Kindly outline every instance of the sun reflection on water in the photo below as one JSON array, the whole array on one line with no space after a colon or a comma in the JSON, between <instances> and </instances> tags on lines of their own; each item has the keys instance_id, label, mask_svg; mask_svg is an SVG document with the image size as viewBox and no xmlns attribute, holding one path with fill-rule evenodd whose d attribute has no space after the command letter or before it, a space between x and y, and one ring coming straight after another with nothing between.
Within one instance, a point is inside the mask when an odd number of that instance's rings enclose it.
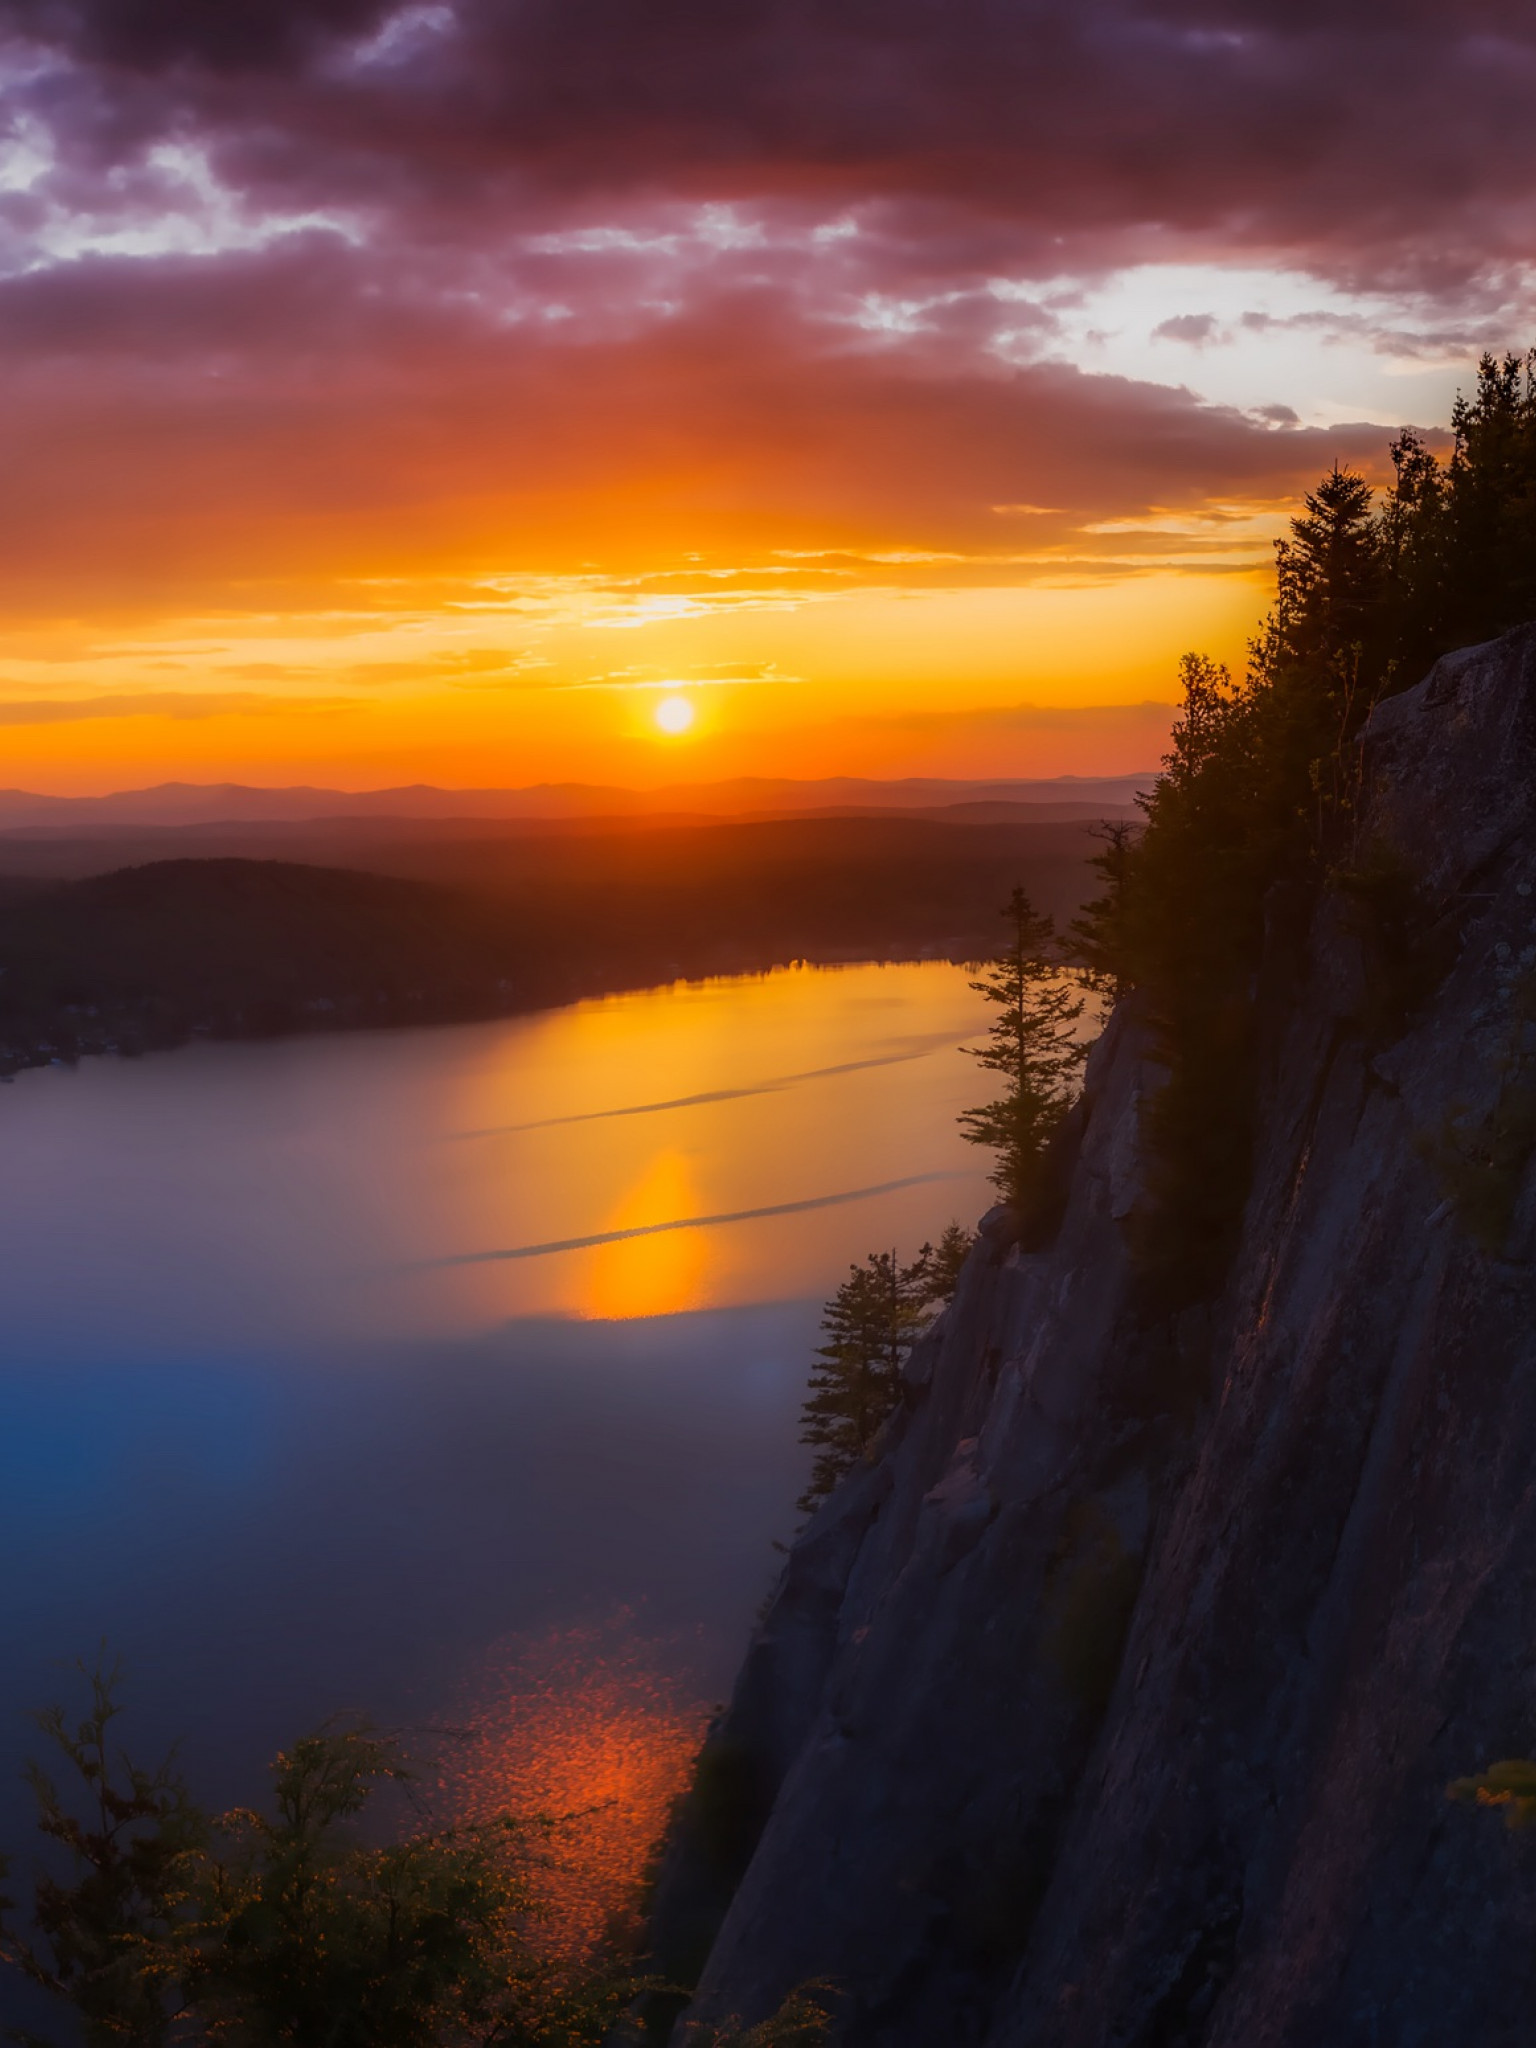
<instances>
[{"instance_id":1,"label":"sun reflection on water","mask_svg":"<svg viewBox=\"0 0 1536 2048\"><path fill-rule=\"evenodd\" d=\"M795 968L595 999L467 1036L453 1071L443 1065L406 1176L376 1175L369 1188L405 1188L397 1202L373 1192L411 1276L396 1288L405 1313L413 1293L432 1316L487 1320L530 1312L615 1321L826 1293L869 1243L917 1243L987 1203L982 1160L960 1137L954 1117L975 1100L974 1066L958 1049L987 1023L964 969L931 962ZM642 1229L648 1236L495 1262L432 1266L429 1261L493 1248L544 1245ZM797 1202L902 1181L901 1189L862 1201L834 1219ZM742 1215L742 1223L696 1231L654 1231L681 1218ZM956 1174L956 1186L906 1180L926 1172Z\"/></svg>"},{"instance_id":2,"label":"sun reflection on water","mask_svg":"<svg viewBox=\"0 0 1536 2048\"><path fill-rule=\"evenodd\" d=\"M631 1614L621 1611L606 1622L511 1642L489 1653L462 1724L466 1740L445 1769L443 1791L457 1819L483 1820L505 1811L554 1820L549 1859L535 1872L535 1890L542 1913L538 1936L553 1954L577 1956L632 1920L642 1875L674 1801L684 1788L709 1714L679 1670L679 1644L646 1639L636 1631Z\"/></svg>"},{"instance_id":3,"label":"sun reflection on water","mask_svg":"<svg viewBox=\"0 0 1536 2048\"><path fill-rule=\"evenodd\" d=\"M707 1250L699 1232L681 1231L600 1246L591 1253L581 1313L596 1319L637 1318L684 1312L703 1306ZM700 1212L701 1200L689 1158L677 1149L666 1149L649 1158L641 1174L604 1219L603 1229L618 1230L677 1220Z\"/></svg>"}]
</instances>

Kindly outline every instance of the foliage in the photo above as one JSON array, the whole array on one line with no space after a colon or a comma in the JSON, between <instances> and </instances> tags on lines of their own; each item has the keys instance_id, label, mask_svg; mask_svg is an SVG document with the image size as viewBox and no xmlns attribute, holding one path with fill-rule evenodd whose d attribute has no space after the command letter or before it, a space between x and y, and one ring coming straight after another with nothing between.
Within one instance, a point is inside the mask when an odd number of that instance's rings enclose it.
<instances>
[{"instance_id":1,"label":"foliage","mask_svg":"<svg viewBox=\"0 0 1536 2048\"><path fill-rule=\"evenodd\" d=\"M807 1514L868 1454L882 1426L899 1405L903 1386L902 1371L914 1343L932 1321L935 1310L951 1297L972 1240L960 1225L951 1223L936 1245L924 1244L913 1264L902 1267L894 1251L872 1253L851 1271L824 1310L821 1327L825 1342L818 1348L803 1410L801 1441L816 1450L809 1486L797 1505Z\"/></svg>"},{"instance_id":2,"label":"foliage","mask_svg":"<svg viewBox=\"0 0 1536 2048\"><path fill-rule=\"evenodd\" d=\"M820 2048L830 2037L830 2004L828 1987L810 1983L793 1991L774 2015L744 2031L736 2021L728 2021L722 2029L685 2029L683 2038L689 2048Z\"/></svg>"},{"instance_id":3,"label":"foliage","mask_svg":"<svg viewBox=\"0 0 1536 2048\"><path fill-rule=\"evenodd\" d=\"M324 1731L299 1742L274 1763L274 1817L241 1810L223 1817L191 1872L196 1913L196 1954L186 1975L209 2041L244 2048L314 2040L339 2048L413 2048L420 2042L491 2041L598 2048L633 1989L599 1978L570 1982L531 1945L530 1825L507 1816L486 1825L419 1833L376 1847L349 1828L380 1785L409 1778L395 1745L362 1726Z\"/></svg>"},{"instance_id":4,"label":"foliage","mask_svg":"<svg viewBox=\"0 0 1536 2048\"><path fill-rule=\"evenodd\" d=\"M185 1861L206 1839L208 1824L169 1761L149 1772L111 1753L111 1728L120 1711L115 1694L116 1672L89 1672L90 1709L71 1727L61 1706L47 1707L36 1719L70 1774L77 1801L72 1805L49 1774L34 1763L28 1771L38 1808L38 1829L45 1842L63 1852L64 1876L45 1870L35 1880L30 1937L7 1931L0 1938L0 1957L74 2008L87 2047L158 2048L170 2038L175 1985L171 1962L188 1919L183 1872Z\"/></svg>"},{"instance_id":5,"label":"foliage","mask_svg":"<svg viewBox=\"0 0 1536 2048\"><path fill-rule=\"evenodd\" d=\"M1082 1707L1096 1714L1106 1706L1118 1671L1123 1644L1142 1578L1142 1559L1128 1551L1114 1522L1095 1501L1076 1502L1066 1517L1060 1542L1051 1562L1046 1585L1046 1608L1050 1624L1045 1649L1070 1692Z\"/></svg>"},{"instance_id":6,"label":"foliage","mask_svg":"<svg viewBox=\"0 0 1536 2048\"><path fill-rule=\"evenodd\" d=\"M398 836L383 823L368 855L389 873L352 872L357 835L322 823L301 829L302 862L241 858L162 859L154 834L119 849L128 869L69 882L22 879L19 865L100 865L100 843L8 841L0 902L0 1071L117 1048L126 1053L183 1043L191 1034L236 1037L373 1028L500 1015L675 979L764 970L805 958L972 958L990 943L991 906L1020 873L1066 899L1077 887L1077 825L937 823L918 814L657 825L622 821L581 835L541 830L491 837Z\"/></svg>"},{"instance_id":7,"label":"foliage","mask_svg":"<svg viewBox=\"0 0 1536 2048\"><path fill-rule=\"evenodd\" d=\"M1512 1829L1521 1829L1536 1819L1536 1762L1523 1759L1511 1759L1495 1763L1479 1774L1455 1780L1447 1789L1447 1796L1455 1800L1504 1810L1506 1823Z\"/></svg>"},{"instance_id":8,"label":"foliage","mask_svg":"<svg viewBox=\"0 0 1536 2048\"><path fill-rule=\"evenodd\" d=\"M1463 1107L1421 1143L1436 1172L1445 1198L1464 1232L1492 1257L1503 1251L1536 1147L1536 1043L1536 973L1527 973L1508 985L1509 1022L1495 1060L1499 1088L1492 1106L1479 1118Z\"/></svg>"},{"instance_id":9,"label":"foliage","mask_svg":"<svg viewBox=\"0 0 1536 2048\"><path fill-rule=\"evenodd\" d=\"M1412 863L1399 850L1373 840L1350 860L1334 865L1328 882L1342 909L1345 924L1361 946L1365 972L1354 1019L1372 1045L1385 1045L1399 1037L1412 1014L1444 977L1455 957L1455 929L1449 921L1435 919Z\"/></svg>"},{"instance_id":10,"label":"foliage","mask_svg":"<svg viewBox=\"0 0 1536 2048\"><path fill-rule=\"evenodd\" d=\"M1128 821L1107 821L1091 830L1103 843L1103 850L1090 858L1089 867L1099 876L1103 893L1087 901L1068 929L1068 943L1086 984L1115 1002L1130 991L1125 977L1127 957L1127 891L1135 856L1136 831Z\"/></svg>"},{"instance_id":11,"label":"foliage","mask_svg":"<svg viewBox=\"0 0 1536 2048\"><path fill-rule=\"evenodd\" d=\"M411 1778L396 1745L363 1725L331 1728L305 1738L275 1760L271 1813L238 1810L214 1820L197 1808L169 1766L150 1774L110 1750L109 1727L118 1714L114 1674L93 1675L91 1710L75 1730L56 1707L38 1719L71 1773L76 1807L41 1770L33 1773L43 1838L67 1851L67 1872L37 1877L30 1935L6 1933L0 1955L71 2006L87 2048L280 2048L470 2048L602 2048L644 1987L615 1956L562 1964L534 1939L530 1870L548 1826L504 1817L485 1825L415 1832L381 1843L359 1825L379 1788Z\"/></svg>"},{"instance_id":12,"label":"foliage","mask_svg":"<svg viewBox=\"0 0 1536 2048\"><path fill-rule=\"evenodd\" d=\"M1373 914L1411 922L1391 937L1403 973L1367 1029L1401 1028L1407 1006L1424 995L1433 951L1419 944L1411 882L1372 874L1357 845L1361 726L1379 697L1417 681L1436 656L1536 616L1536 357L1483 358L1474 394L1455 406L1453 451L1444 462L1408 431L1393 446L1394 479L1379 505L1362 477L1335 468L1310 495L1277 551L1277 593L1240 681L1202 654L1181 663L1182 710L1139 837L1112 842L1097 864L1106 886L1074 927L1075 953L1096 978L1120 992L1135 990L1169 1079L1148 1111L1149 1197L1136 1227L1144 1280L1154 1306L1173 1312L1211 1294L1225 1272L1247 1187L1265 928L1288 889L1303 904L1334 879L1372 899Z\"/></svg>"},{"instance_id":13,"label":"foliage","mask_svg":"<svg viewBox=\"0 0 1536 2048\"><path fill-rule=\"evenodd\" d=\"M963 1267L975 1242L973 1234L953 1220L941 1234L938 1244L924 1243L910 1272L917 1297L924 1312L943 1306L953 1298Z\"/></svg>"},{"instance_id":14,"label":"foliage","mask_svg":"<svg viewBox=\"0 0 1536 2048\"><path fill-rule=\"evenodd\" d=\"M1003 913L1009 928L1008 943L972 988L999 1011L982 1046L968 1049L983 1067L1004 1077L1004 1094L959 1119L966 1140L995 1149L998 1158L991 1177L1005 1204L1026 1215L1041 1201L1045 1150L1073 1098L1075 1077L1088 1051L1074 1030L1086 1004L1064 972L1052 918L1037 913L1023 888L1015 888Z\"/></svg>"}]
</instances>

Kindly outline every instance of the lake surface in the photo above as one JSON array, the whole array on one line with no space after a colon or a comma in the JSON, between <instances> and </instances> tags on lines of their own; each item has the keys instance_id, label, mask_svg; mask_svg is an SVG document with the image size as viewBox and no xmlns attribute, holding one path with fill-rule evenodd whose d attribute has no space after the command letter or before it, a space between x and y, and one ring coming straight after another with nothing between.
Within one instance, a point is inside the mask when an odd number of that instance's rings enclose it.
<instances>
[{"instance_id":1,"label":"lake surface","mask_svg":"<svg viewBox=\"0 0 1536 2048\"><path fill-rule=\"evenodd\" d=\"M0 1821L13 1845L29 1810L15 1788L30 1708L68 1691L68 1665L106 1645L126 1666L126 1742L147 1754L176 1739L196 1793L219 1805L258 1798L266 1758L329 1714L363 1709L433 1751L470 1805L604 1806L581 1846L591 1873L620 1884L676 1785L708 1704L727 1690L808 1466L796 1423L822 1300L867 1249L916 1246L986 1207L985 1159L957 1137L955 1114L982 1097L983 1078L957 1048L987 1021L961 969L927 965L802 969L613 998L493 1025L231 1045L26 1073L0 1092Z\"/></svg>"}]
</instances>

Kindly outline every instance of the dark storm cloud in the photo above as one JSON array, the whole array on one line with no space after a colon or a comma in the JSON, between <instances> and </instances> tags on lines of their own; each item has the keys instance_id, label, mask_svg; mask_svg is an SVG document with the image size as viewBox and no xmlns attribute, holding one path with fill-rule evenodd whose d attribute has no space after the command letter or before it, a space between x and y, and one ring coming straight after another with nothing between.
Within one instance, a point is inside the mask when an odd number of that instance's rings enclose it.
<instances>
[{"instance_id":1,"label":"dark storm cloud","mask_svg":"<svg viewBox=\"0 0 1536 2048\"><path fill-rule=\"evenodd\" d=\"M1083 525L1216 499L1277 500L1335 456L1379 451L1381 430L1304 430L1279 402L1246 414L1168 386L1068 367L1074 292L1117 265L1199 259L1282 262L1350 285L1383 284L1455 310L1381 346L1466 352L1527 253L1536 161L1536 16L1528 5L1157 0L459 0L0 0L0 283L6 563L38 593L75 577L114 587L375 573L434 549L491 567L632 545L638 527L660 547L923 548L1007 556L1029 506L1028 543L1090 552ZM1243 329L1193 306L1162 308L1165 340L1192 344ZM1148 370L1193 376L1194 350L1163 347Z\"/></svg>"},{"instance_id":2,"label":"dark storm cloud","mask_svg":"<svg viewBox=\"0 0 1536 2048\"><path fill-rule=\"evenodd\" d=\"M1325 266L1434 279L1524 244L1518 206L1536 171L1536 18L1527 4L1379 4L1062 0L478 0L387 8L359 0L9 0L16 26L110 70L124 95L135 72L174 117L210 125L247 188L436 212L440 232L485 230L481 207L521 220L533 187L568 200L643 192L792 197L820 204L936 205L955 217L908 224L918 241L942 232L957 267L980 219L1010 221L1026 264L1062 267L1062 242L1150 231L1237 236L1248 245L1301 251Z\"/></svg>"},{"instance_id":3,"label":"dark storm cloud","mask_svg":"<svg viewBox=\"0 0 1536 2048\"><path fill-rule=\"evenodd\" d=\"M1121 236L1153 229L1305 252L1326 266L1391 274L1476 266L1486 243L1525 251L1524 232L1503 211L1536 173L1536 133L1530 120L1535 23L1528 8L1118 7L1080 0L1041 6L1010 0L852 0L810 7L783 0L738 0L729 8L683 0L530 0L465 8L455 108L457 143L558 188L622 190L634 185L824 196L829 203L887 202L952 209L951 220L909 221L914 240L955 237L954 263L977 220L1004 219L1026 238L1014 251L1033 272L1071 266L1078 241L1087 260L1115 261ZM442 169L430 100L421 101L419 132Z\"/></svg>"},{"instance_id":4,"label":"dark storm cloud","mask_svg":"<svg viewBox=\"0 0 1536 2048\"><path fill-rule=\"evenodd\" d=\"M385 9L380 0L80 0L12 0L3 16L24 31L117 64L154 69L189 60L217 70L275 70L300 61L326 39L364 31Z\"/></svg>"}]
</instances>

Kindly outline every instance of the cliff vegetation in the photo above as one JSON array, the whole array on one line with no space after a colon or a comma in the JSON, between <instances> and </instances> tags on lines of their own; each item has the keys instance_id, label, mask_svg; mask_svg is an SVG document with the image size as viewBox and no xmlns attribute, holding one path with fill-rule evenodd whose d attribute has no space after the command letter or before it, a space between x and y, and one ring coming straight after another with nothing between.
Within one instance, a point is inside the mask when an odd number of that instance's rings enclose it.
<instances>
[{"instance_id":1,"label":"cliff vegetation","mask_svg":"<svg viewBox=\"0 0 1536 2048\"><path fill-rule=\"evenodd\" d=\"M1442 459L1404 434L1385 494L1344 470L1321 479L1279 550L1277 596L1240 677L1191 654L1172 748L1139 830L1111 829L1099 854L1100 889L1072 928L1081 970L1117 1001L1073 1102L1065 1087L1045 1152L1052 1197L1042 1210L1016 1190L984 1220L950 1304L904 1358L898 1399L870 1453L843 1474L790 1551L662 1866L652 1925L668 1975L698 1983L675 2040L732 2012L766 2016L797 1983L831 1984L842 2048L1201 2048L1516 2048L1536 1992L1536 1868L1526 1827L1496 1837L1456 1810L1459 1800L1530 1816L1536 1625L1536 1022L1536 561L1536 392L1528 359L1485 360Z\"/></svg>"}]
</instances>

